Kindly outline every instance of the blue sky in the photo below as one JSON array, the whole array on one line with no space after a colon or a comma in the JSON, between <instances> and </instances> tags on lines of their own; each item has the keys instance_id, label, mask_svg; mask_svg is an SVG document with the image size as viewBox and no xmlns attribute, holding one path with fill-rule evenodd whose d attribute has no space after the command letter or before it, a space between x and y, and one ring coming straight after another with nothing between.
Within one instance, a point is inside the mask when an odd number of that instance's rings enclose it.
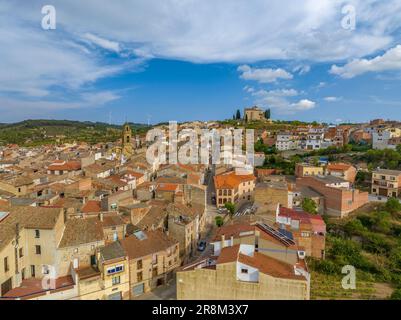
<instances>
[{"instance_id":1,"label":"blue sky","mask_svg":"<svg viewBox=\"0 0 401 320\"><path fill-rule=\"evenodd\" d=\"M256 104L264 108L271 108L273 118L287 120L297 119L330 122L364 121L379 117L401 120L401 0L310 0L298 1L293 6L293 0L214 1L178 0L154 1L150 0L118 1L51 1L56 10L56 30L43 30L41 26L43 2L36 0L22 3L18 0L0 1L0 122L11 122L31 118L49 118L99 121L120 123L127 119L134 122L154 123L165 121L208 120L230 118L235 110ZM352 17L355 12L355 28L343 27L344 18Z\"/></svg>"}]
</instances>

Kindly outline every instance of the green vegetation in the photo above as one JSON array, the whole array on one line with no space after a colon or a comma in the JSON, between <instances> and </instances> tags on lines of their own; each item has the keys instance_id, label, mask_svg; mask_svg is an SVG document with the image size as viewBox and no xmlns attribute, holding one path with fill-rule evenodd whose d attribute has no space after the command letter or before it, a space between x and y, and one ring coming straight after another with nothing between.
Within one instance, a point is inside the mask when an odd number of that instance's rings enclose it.
<instances>
[{"instance_id":1,"label":"green vegetation","mask_svg":"<svg viewBox=\"0 0 401 320\"><path fill-rule=\"evenodd\" d=\"M316 202L309 198L304 198L302 201L302 209L306 212L313 214L317 214L317 207Z\"/></svg>"},{"instance_id":2,"label":"green vegetation","mask_svg":"<svg viewBox=\"0 0 401 320\"><path fill-rule=\"evenodd\" d=\"M379 283L384 284L389 288L394 287L400 289L393 292L392 298L396 299L400 299L401 279L401 222L400 205L397 199L391 198L384 204L375 204L375 208L359 210L355 215L344 220L338 221L332 221L327 225L328 233L326 239L326 260L320 260L311 259L310 264L311 269L320 275L335 277L340 277L342 267L346 265L351 265L355 267L357 271L357 287L361 282Z\"/></svg>"},{"instance_id":3,"label":"green vegetation","mask_svg":"<svg viewBox=\"0 0 401 320\"><path fill-rule=\"evenodd\" d=\"M394 291L391 296L391 299L394 300L401 300L401 288L399 288L395 290Z\"/></svg>"},{"instance_id":4,"label":"green vegetation","mask_svg":"<svg viewBox=\"0 0 401 320\"><path fill-rule=\"evenodd\" d=\"M217 227L221 227L224 223L224 221L222 217L220 216L216 216L215 218L215 222Z\"/></svg>"},{"instance_id":5,"label":"green vegetation","mask_svg":"<svg viewBox=\"0 0 401 320\"><path fill-rule=\"evenodd\" d=\"M369 169L373 169L379 167L390 169L401 169L401 149L397 147L397 151L392 149L376 150L369 150L365 153L359 156L358 160L367 162L369 165Z\"/></svg>"},{"instance_id":6,"label":"green vegetation","mask_svg":"<svg viewBox=\"0 0 401 320\"><path fill-rule=\"evenodd\" d=\"M385 207L386 210L392 214L396 214L400 212L401 210L401 204L397 198L392 197L387 200Z\"/></svg>"},{"instance_id":7,"label":"green vegetation","mask_svg":"<svg viewBox=\"0 0 401 320\"><path fill-rule=\"evenodd\" d=\"M304 155L308 157L313 156L327 156L340 154L352 152L363 152L367 151L371 149L371 145L366 145L360 144L362 145L352 144L345 144L345 145L341 147L331 146L327 147L329 148L314 150Z\"/></svg>"},{"instance_id":8,"label":"green vegetation","mask_svg":"<svg viewBox=\"0 0 401 320\"><path fill-rule=\"evenodd\" d=\"M98 122L84 122L64 120L28 120L17 123L11 124L0 124L0 145L11 144L17 144L23 146L35 146L47 144L58 144L76 141L86 142L92 144L103 142L113 142L119 139L121 135L121 126L115 125L110 125ZM140 124L130 124L135 134L144 134L150 127Z\"/></svg>"},{"instance_id":9,"label":"green vegetation","mask_svg":"<svg viewBox=\"0 0 401 320\"><path fill-rule=\"evenodd\" d=\"M241 114L239 109L237 109L235 118L236 120L240 120L241 118Z\"/></svg>"},{"instance_id":10,"label":"green vegetation","mask_svg":"<svg viewBox=\"0 0 401 320\"><path fill-rule=\"evenodd\" d=\"M271 117L271 110L270 109L266 109L264 115L266 119L270 119Z\"/></svg>"},{"instance_id":11,"label":"green vegetation","mask_svg":"<svg viewBox=\"0 0 401 320\"><path fill-rule=\"evenodd\" d=\"M229 211L230 215L234 215L236 209L235 204L231 203L232 202L229 202L225 203L224 207Z\"/></svg>"},{"instance_id":12,"label":"green vegetation","mask_svg":"<svg viewBox=\"0 0 401 320\"><path fill-rule=\"evenodd\" d=\"M302 162L302 158L298 155L293 156L288 160L285 159L281 156L276 154L272 154L266 156L264 164L262 167L263 168L273 169L277 169L281 171L283 175L293 175L295 172L295 167L296 163Z\"/></svg>"},{"instance_id":13,"label":"green vegetation","mask_svg":"<svg viewBox=\"0 0 401 320\"><path fill-rule=\"evenodd\" d=\"M259 139L255 144L254 148L255 152L262 152L266 154L264 155L275 154L277 153L277 149L274 147L270 147L264 144L262 139Z\"/></svg>"}]
</instances>

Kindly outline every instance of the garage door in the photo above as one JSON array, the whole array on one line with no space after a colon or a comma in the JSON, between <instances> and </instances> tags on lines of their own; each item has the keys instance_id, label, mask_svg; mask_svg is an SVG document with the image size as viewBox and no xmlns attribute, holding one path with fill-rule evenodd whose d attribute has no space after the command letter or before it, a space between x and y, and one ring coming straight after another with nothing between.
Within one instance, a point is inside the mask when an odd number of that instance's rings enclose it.
<instances>
[{"instance_id":1,"label":"garage door","mask_svg":"<svg viewBox=\"0 0 401 320\"><path fill-rule=\"evenodd\" d=\"M3 296L9 291L12 289L12 280L10 277L8 280L1 284L1 295Z\"/></svg>"},{"instance_id":2,"label":"garage door","mask_svg":"<svg viewBox=\"0 0 401 320\"><path fill-rule=\"evenodd\" d=\"M117 292L117 293L112 294L108 296L108 300L120 300L122 299L121 294L121 292Z\"/></svg>"},{"instance_id":3,"label":"garage door","mask_svg":"<svg viewBox=\"0 0 401 320\"><path fill-rule=\"evenodd\" d=\"M141 285L134 286L133 289L133 295L136 296L140 295L144 293L144 284L139 284Z\"/></svg>"}]
</instances>

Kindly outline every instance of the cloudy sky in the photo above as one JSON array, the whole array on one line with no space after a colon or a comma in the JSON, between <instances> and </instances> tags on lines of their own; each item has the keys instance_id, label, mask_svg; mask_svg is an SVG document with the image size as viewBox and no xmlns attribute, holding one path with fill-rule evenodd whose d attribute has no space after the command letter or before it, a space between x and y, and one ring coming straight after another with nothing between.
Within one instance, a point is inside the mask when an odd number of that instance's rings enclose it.
<instances>
[{"instance_id":1,"label":"cloudy sky","mask_svg":"<svg viewBox=\"0 0 401 320\"><path fill-rule=\"evenodd\" d=\"M49 118L87 120L120 123L127 119L136 122L149 122L219 119L231 117L236 109L256 104L264 108L270 107L274 119L316 120L329 122L362 121L379 117L401 120L401 0L201 0L111 0L54 0L42 1L0 0L0 122L10 122L30 118ZM56 29L44 30L42 26L42 7L51 4L56 10Z\"/></svg>"}]
</instances>

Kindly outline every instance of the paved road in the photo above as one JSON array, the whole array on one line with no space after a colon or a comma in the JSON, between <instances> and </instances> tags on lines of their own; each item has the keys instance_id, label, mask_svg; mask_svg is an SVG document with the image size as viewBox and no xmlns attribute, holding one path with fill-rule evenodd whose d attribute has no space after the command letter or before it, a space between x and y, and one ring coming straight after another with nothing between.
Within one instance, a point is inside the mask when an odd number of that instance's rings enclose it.
<instances>
[{"instance_id":1,"label":"paved road","mask_svg":"<svg viewBox=\"0 0 401 320\"><path fill-rule=\"evenodd\" d=\"M143 294L140 296L132 298L132 300L176 300L176 281L174 276L174 279L170 281L167 285L161 286L157 288L150 292Z\"/></svg>"}]
</instances>

